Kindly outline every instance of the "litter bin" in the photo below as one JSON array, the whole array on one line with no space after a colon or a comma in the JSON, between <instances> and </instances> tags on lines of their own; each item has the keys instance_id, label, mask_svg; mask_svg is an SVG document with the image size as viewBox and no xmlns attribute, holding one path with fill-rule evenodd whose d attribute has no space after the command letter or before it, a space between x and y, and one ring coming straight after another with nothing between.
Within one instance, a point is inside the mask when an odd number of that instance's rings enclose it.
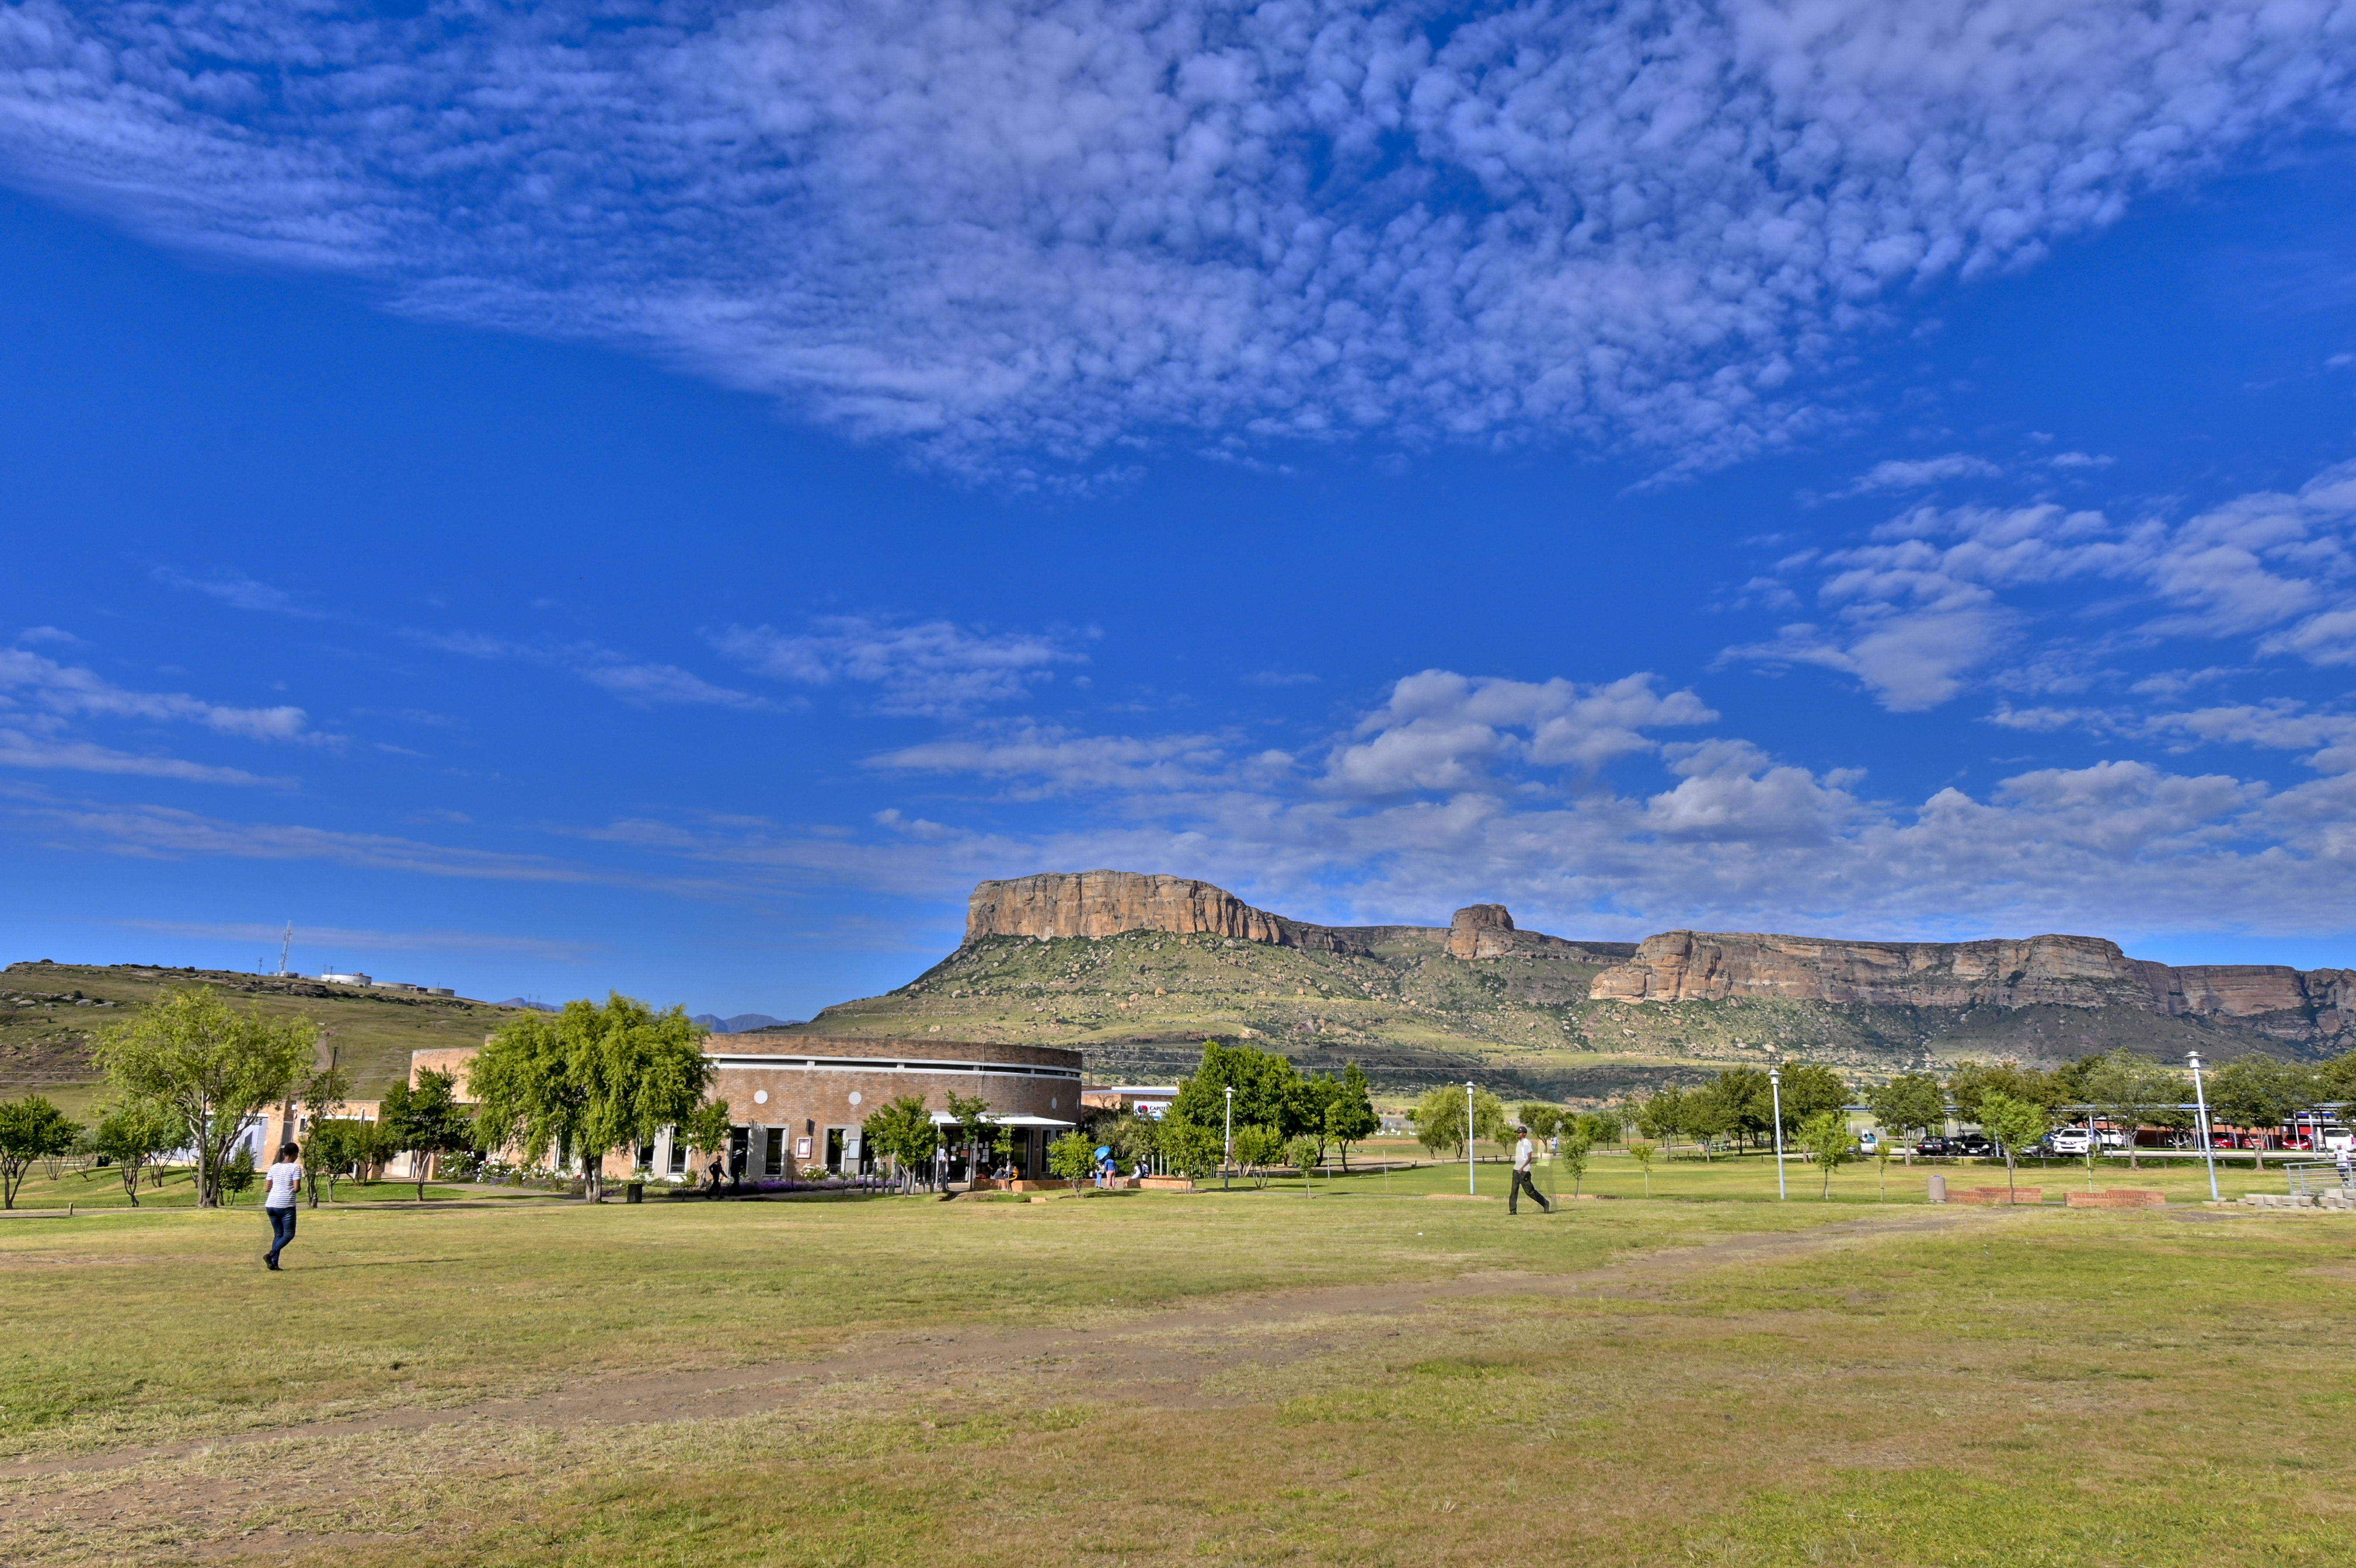
<instances>
[{"instance_id":1,"label":"litter bin","mask_svg":"<svg viewBox=\"0 0 2356 1568\"><path fill-rule=\"evenodd\" d=\"M628 1182L625 1188L625 1203L637 1204L644 1201L644 1184L639 1182Z\"/></svg>"}]
</instances>

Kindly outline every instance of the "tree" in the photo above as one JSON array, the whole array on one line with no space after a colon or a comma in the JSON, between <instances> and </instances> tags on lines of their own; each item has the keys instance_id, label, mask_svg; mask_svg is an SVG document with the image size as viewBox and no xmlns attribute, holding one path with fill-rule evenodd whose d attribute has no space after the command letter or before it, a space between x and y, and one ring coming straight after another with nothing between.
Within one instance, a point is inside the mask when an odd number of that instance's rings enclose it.
<instances>
[{"instance_id":1,"label":"tree","mask_svg":"<svg viewBox=\"0 0 2356 1568\"><path fill-rule=\"evenodd\" d=\"M1283 1164L1293 1168L1302 1176L1305 1185L1314 1171L1323 1162L1323 1140L1312 1135L1300 1134L1285 1141L1280 1157Z\"/></svg>"},{"instance_id":2,"label":"tree","mask_svg":"<svg viewBox=\"0 0 2356 1568\"><path fill-rule=\"evenodd\" d=\"M1300 1076L1289 1059L1246 1045L1230 1046L1207 1039L1198 1070L1183 1081L1166 1117L1225 1135L1228 1104L1225 1090L1234 1088L1233 1124L1238 1131L1248 1125L1277 1128L1281 1136L1310 1130L1303 1119L1313 1113L1322 1120L1326 1107L1318 1091L1302 1091Z\"/></svg>"},{"instance_id":3,"label":"tree","mask_svg":"<svg viewBox=\"0 0 2356 1568\"><path fill-rule=\"evenodd\" d=\"M477 1055L468 1072L469 1089L478 1106L476 1136L486 1153L515 1146L530 1165L552 1156L561 1169L578 1160L591 1200L602 1196L603 1159L611 1149L650 1143L662 1126L681 1125L694 1113L712 1078L712 1067L703 1053L704 1032L677 1005L658 1014L644 1003L614 991L605 1006L576 998L554 1015L525 1010L502 1024Z\"/></svg>"},{"instance_id":4,"label":"tree","mask_svg":"<svg viewBox=\"0 0 2356 1568\"><path fill-rule=\"evenodd\" d=\"M70 1149L82 1131L82 1125L67 1118L49 1100L38 1095L29 1095L18 1101L0 1102L0 1207L11 1209L25 1177L35 1161L55 1157Z\"/></svg>"},{"instance_id":5,"label":"tree","mask_svg":"<svg viewBox=\"0 0 2356 1568\"><path fill-rule=\"evenodd\" d=\"M1462 1085L1445 1085L1427 1093L1410 1114L1419 1143L1436 1157L1461 1157L1466 1150L1466 1092ZM1503 1143L1512 1136L1504 1104L1494 1093L1483 1088L1475 1092L1471 1136Z\"/></svg>"},{"instance_id":6,"label":"tree","mask_svg":"<svg viewBox=\"0 0 2356 1568\"><path fill-rule=\"evenodd\" d=\"M1094 1145L1086 1134L1076 1129L1057 1138L1049 1147L1049 1168L1053 1175L1069 1180L1076 1189L1083 1188L1095 1168Z\"/></svg>"},{"instance_id":7,"label":"tree","mask_svg":"<svg viewBox=\"0 0 2356 1568\"><path fill-rule=\"evenodd\" d=\"M1936 1078L1927 1073L1903 1073L1868 1090L1862 1099L1884 1129L1901 1136L1911 1131L1926 1136L1945 1123L1946 1094Z\"/></svg>"},{"instance_id":8,"label":"tree","mask_svg":"<svg viewBox=\"0 0 2356 1568\"><path fill-rule=\"evenodd\" d=\"M921 1095L911 1094L892 1099L865 1119L862 1129L866 1144L891 1159L904 1191L913 1191L916 1174L928 1167L938 1146L938 1129Z\"/></svg>"},{"instance_id":9,"label":"tree","mask_svg":"<svg viewBox=\"0 0 2356 1568\"><path fill-rule=\"evenodd\" d=\"M1650 1191L1650 1168L1656 1152L1656 1145L1642 1142L1632 1142L1627 1145L1627 1152L1638 1164L1644 1174L1644 1194L1649 1199Z\"/></svg>"},{"instance_id":10,"label":"tree","mask_svg":"<svg viewBox=\"0 0 2356 1568\"><path fill-rule=\"evenodd\" d=\"M1350 1146L1379 1132L1382 1120L1372 1105L1367 1077L1357 1062L1348 1062L1325 1113L1325 1134L1341 1147L1343 1168L1346 1171Z\"/></svg>"},{"instance_id":11,"label":"tree","mask_svg":"<svg viewBox=\"0 0 2356 1568\"><path fill-rule=\"evenodd\" d=\"M398 1083L380 1103L379 1125L381 1143L409 1154L419 1202L423 1200L425 1184L434 1161L475 1147L477 1133L475 1120L458 1102L454 1074L428 1069L418 1072L415 1084Z\"/></svg>"},{"instance_id":12,"label":"tree","mask_svg":"<svg viewBox=\"0 0 2356 1568\"><path fill-rule=\"evenodd\" d=\"M339 1108L349 1092L349 1076L331 1059L329 1064L312 1072L300 1083L294 1100L303 1107L305 1124L314 1130L335 1110ZM310 1147L313 1137L304 1139L302 1165L305 1172L309 1206L316 1208L318 1202L318 1174L323 1167L312 1157ZM335 1136L338 1160L323 1168L340 1169L343 1157L349 1155L348 1139Z\"/></svg>"},{"instance_id":13,"label":"tree","mask_svg":"<svg viewBox=\"0 0 2356 1568\"><path fill-rule=\"evenodd\" d=\"M1978 1120L2003 1150L2007 1165L2008 1197L2014 1193L2018 1161L2021 1153L2035 1146L2051 1128L2051 1114L2045 1105L1993 1090L1981 1096Z\"/></svg>"},{"instance_id":14,"label":"tree","mask_svg":"<svg viewBox=\"0 0 2356 1568\"><path fill-rule=\"evenodd\" d=\"M1796 1131L1795 1141L1799 1148L1815 1160L1822 1167L1824 1178L1822 1199L1828 1201L1831 1176L1840 1166L1857 1158L1855 1138L1840 1108L1816 1110Z\"/></svg>"},{"instance_id":15,"label":"tree","mask_svg":"<svg viewBox=\"0 0 2356 1568\"><path fill-rule=\"evenodd\" d=\"M1645 1137L1657 1140L1673 1154L1675 1138L1688 1130L1685 1094L1674 1088L1664 1088L1646 1097L1638 1107L1636 1122L1639 1130Z\"/></svg>"},{"instance_id":16,"label":"tree","mask_svg":"<svg viewBox=\"0 0 2356 1568\"><path fill-rule=\"evenodd\" d=\"M1738 1136L1742 1127L1740 1110L1728 1096L1705 1086L1685 1093L1680 1104L1684 1128L1696 1138L1707 1163L1711 1160L1714 1140Z\"/></svg>"},{"instance_id":17,"label":"tree","mask_svg":"<svg viewBox=\"0 0 2356 1568\"><path fill-rule=\"evenodd\" d=\"M1517 1108L1516 1116L1521 1125L1527 1126L1533 1136L1541 1141L1553 1137L1560 1128L1567 1114L1561 1107L1544 1103L1525 1103Z\"/></svg>"},{"instance_id":18,"label":"tree","mask_svg":"<svg viewBox=\"0 0 2356 1568\"><path fill-rule=\"evenodd\" d=\"M1252 1178L1256 1186L1265 1189L1272 1168L1283 1156L1285 1140L1276 1127L1265 1125L1238 1127L1236 1136L1237 1159Z\"/></svg>"},{"instance_id":19,"label":"tree","mask_svg":"<svg viewBox=\"0 0 2356 1568\"><path fill-rule=\"evenodd\" d=\"M1204 1127L1165 1119L1161 1125L1161 1152L1166 1167L1175 1174L1199 1181L1216 1169L1224 1157L1224 1145L1220 1135Z\"/></svg>"},{"instance_id":20,"label":"tree","mask_svg":"<svg viewBox=\"0 0 2356 1568\"><path fill-rule=\"evenodd\" d=\"M980 1172L980 1152L991 1120L987 1100L980 1096L964 1096L954 1091L947 1091L948 1112L958 1121L961 1136L961 1146L966 1151L969 1179Z\"/></svg>"},{"instance_id":21,"label":"tree","mask_svg":"<svg viewBox=\"0 0 2356 1568\"><path fill-rule=\"evenodd\" d=\"M1131 1168L1151 1160L1160 1151L1162 1125L1149 1115L1131 1114L1117 1117L1102 1140L1112 1147L1117 1162L1123 1168Z\"/></svg>"},{"instance_id":22,"label":"tree","mask_svg":"<svg viewBox=\"0 0 2356 1568\"><path fill-rule=\"evenodd\" d=\"M316 1207L320 1180L325 1179L328 1200L333 1201L335 1182L347 1171L358 1166L361 1155L363 1130L373 1125L357 1118L323 1117L313 1120L302 1146L302 1161L313 1207Z\"/></svg>"},{"instance_id":23,"label":"tree","mask_svg":"<svg viewBox=\"0 0 2356 1568\"><path fill-rule=\"evenodd\" d=\"M1563 1130L1557 1157L1558 1164L1573 1179L1575 1197L1580 1194L1593 1141L1588 1135L1590 1130L1582 1125L1575 1124ZM1579 1118L1578 1123L1583 1123L1586 1118Z\"/></svg>"},{"instance_id":24,"label":"tree","mask_svg":"<svg viewBox=\"0 0 2356 1568\"><path fill-rule=\"evenodd\" d=\"M1697 1121L1708 1116L1722 1134L1738 1137L1767 1133L1773 1125L1773 1088L1764 1070L1737 1067L1719 1072L1697 1093Z\"/></svg>"},{"instance_id":25,"label":"tree","mask_svg":"<svg viewBox=\"0 0 2356 1568\"><path fill-rule=\"evenodd\" d=\"M224 1167L250 1116L282 1101L312 1064L317 1027L306 1018L265 1016L257 1008L235 1014L209 986L169 991L133 1018L102 1032L93 1055L120 1097L166 1106L184 1124L196 1161L199 1207L216 1207L221 1202Z\"/></svg>"},{"instance_id":26,"label":"tree","mask_svg":"<svg viewBox=\"0 0 2356 1568\"><path fill-rule=\"evenodd\" d=\"M2142 1125L2170 1115L2186 1097L2187 1086L2181 1075L2124 1047L2089 1061L2079 1081L2090 1103L2126 1125L2131 1169L2138 1168L2135 1134Z\"/></svg>"},{"instance_id":27,"label":"tree","mask_svg":"<svg viewBox=\"0 0 2356 1568\"><path fill-rule=\"evenodd\" d=\"M2228 1125L2254 1130L2278 1128L2321 1098L2321 1087L2315 1069L2252 1054L2223 1065L2210 1077L2205 1089L2211 1115Z\"/></svg>"},{"instance_id":28,"label":"tree","mask_svg":"<svg viewBox=\"0 0 2356 1568\"><path fill-rule=\"evenodd\" d=\"M220 1167L219 1181L221 1192L228 1197L241 1197L252 1189L257 1175L252 1143L241 1140L230 1156Z\"/></svg>"},{"instance_id":29,"label":"tree","mask_svg":"<svg viewBox=\"0 0 2356 1568\"><path fill-rule=\"evenodd\" d=\"M113 1163L132 1206L138 1206L140 1177L146 1167L186 1142L186 1129L175 1112L160 1104L134 1101L111 1108L102 1115L92 1136L93 1150Z\"/></svg>"},{"instance_id":30,"label":"tree","mask_svg":"<svg viewBox=\"0 0 2356 1568\"><path fill-rule=\"evenodd\" d=\"M1787 1136L1824 1113L1843 1113L1850 1098L1849 1086L1833 1069L1816 1063L1782 1063L1781 1102Z\"/></svg>"},{"instance_id":31,"label":"tree","mask_svg":"<svg viewBox=\"0 0 2356 1568\"><path fill-rule=\"evenodd\" d=\"M1992 1064L1965 1060L1951 1071L1947 1084L1948 1095L1965 1118L1986 1125L1981 1110L1986 1095L1999 1093L2012 1099L2037 1104L2050 1109L2070 1097L2070 1080L2063 1075L2023 1068L2010 1061Z\"/></svg>"}]
</instances>

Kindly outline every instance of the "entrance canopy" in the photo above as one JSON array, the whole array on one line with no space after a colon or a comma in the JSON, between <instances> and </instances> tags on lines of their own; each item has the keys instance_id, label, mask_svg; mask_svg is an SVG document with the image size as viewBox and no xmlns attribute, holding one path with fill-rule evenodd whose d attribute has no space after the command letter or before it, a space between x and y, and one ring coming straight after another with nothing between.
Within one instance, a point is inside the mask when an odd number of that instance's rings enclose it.
<instances>
[{"instance_id":1,"label":"entrance canopy","mask_svg":"<svg viewBox=\"0 0 2356 1568\"><path fill-rule=\"evenodd\" d=\"M1019 1128L1071 1128L1076 1125L1073 1122L1030 1115L1009 1115L987 1114L984 1118L989 1125ZM937 1126L956 1126L961 1125L958 1117L944 1112L934 1112L930 1118Z\"/></svg>"}]
</instances>

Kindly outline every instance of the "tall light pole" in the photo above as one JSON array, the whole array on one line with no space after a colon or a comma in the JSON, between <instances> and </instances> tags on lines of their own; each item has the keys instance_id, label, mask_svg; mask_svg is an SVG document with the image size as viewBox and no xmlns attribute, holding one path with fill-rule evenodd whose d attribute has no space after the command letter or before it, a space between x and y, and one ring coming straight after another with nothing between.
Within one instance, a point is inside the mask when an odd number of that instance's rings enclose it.
<instances>
[{"instance_id":1,"label":"tall light pole","mask_svg":"<svg viewBox=\"0 0 2356 1568\"><path fill-rule=\"evenodd\" d=\"M1225 1152L1223 1159L1223 1189L1228 1184L1228 1171L1232 1168L1234 1149L1232 1123L1234 1089L1232 1085L1225 1087Z\"/></svg>"},{"instance_id":2,"label":"tall light pole","mask_svg":"<svg viewBox=\"0 0 2356 1568\"><path fill-rule=\"evenodd\" d=\"M1786 1177L1783 1159L1783 1148L1780 1098L1780 1066L1771 1067L1769 1074L1773 1102L1775 1155L1778 1177L1779 1200L1787 1199Z\"/></svg>"},{"instance_id":3,"label":"tall light pole","mask_svg":"<svg viewBox=\"0 0 2356 1568\"><path fill-rule=\"evenodd\" d=\"M1467 1081L1465 1085L1467 1092L1467 1134L1465 1142L1468 1168L1468 1195L1477 1196L1476 1175L1473 1154L1473 1136L1475 1122L1475 1086L1473 1081Z\"/></svg>"},{"instance_id":4,"label":"tall light pole","mask_svg":"<svg viewBox=\"0 0 2356 1568\"><path fill-rule=\"evenodd\" d=\"M2214 1165L2199 1053L2195 1051L2187 1054L2195 1086L2198 1120L2201 1145L2213 1201L2220 1200Z\"/></svg>"}]
</instances>

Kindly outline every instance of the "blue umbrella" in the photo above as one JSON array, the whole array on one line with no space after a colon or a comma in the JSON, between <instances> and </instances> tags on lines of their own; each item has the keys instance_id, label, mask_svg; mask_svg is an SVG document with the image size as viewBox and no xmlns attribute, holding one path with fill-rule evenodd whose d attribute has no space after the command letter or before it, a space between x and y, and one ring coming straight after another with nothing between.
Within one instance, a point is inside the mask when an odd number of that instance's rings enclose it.
<instances>
[{"instance_id":1,"label":"blue umbrella","mask_svg":"<svg viewBox=\"0 0 2356 1568\"><path fill-rule=\"evenodd\" d=\"M1096 1157L1099 1159L1109 1157L1111 1152L1108 1146L1098 1146L1095 1152Z\"/></svg>"}]
</instances>

